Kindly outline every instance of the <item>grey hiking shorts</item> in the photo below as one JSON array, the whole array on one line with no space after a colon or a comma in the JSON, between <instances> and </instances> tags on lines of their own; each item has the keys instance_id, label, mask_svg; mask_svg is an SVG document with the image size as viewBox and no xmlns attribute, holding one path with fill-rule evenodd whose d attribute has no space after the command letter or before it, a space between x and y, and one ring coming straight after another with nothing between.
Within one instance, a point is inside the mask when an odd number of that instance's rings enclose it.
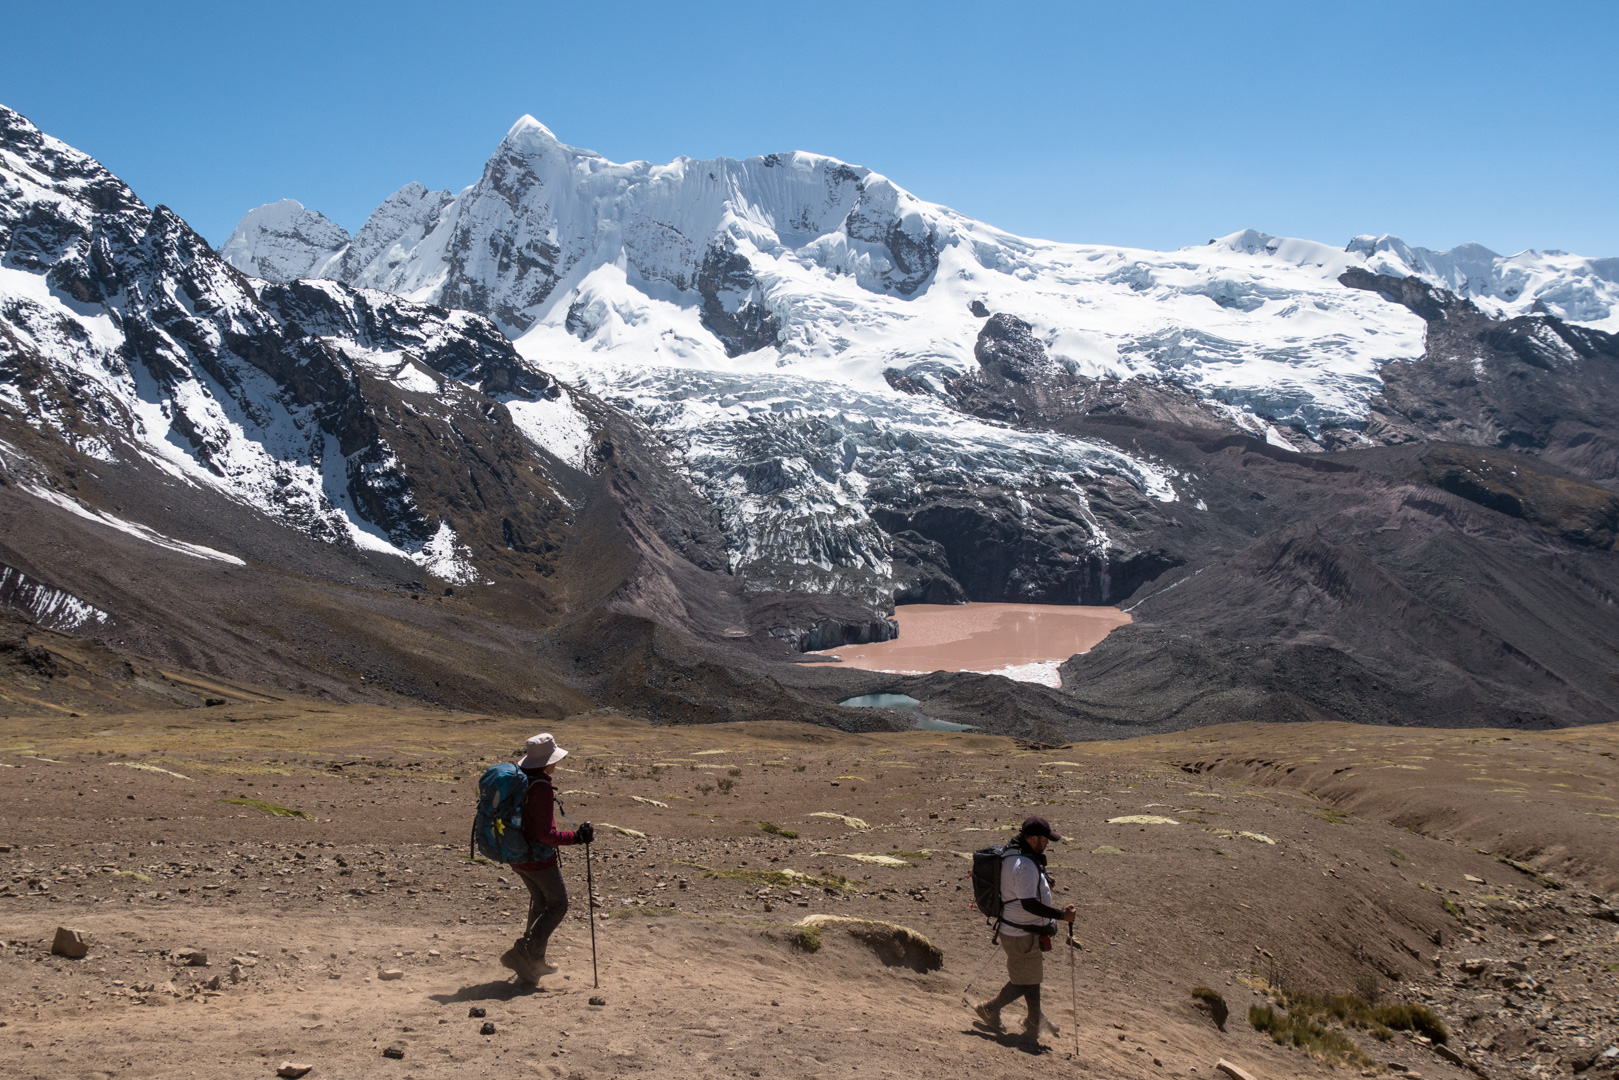
<instances>
[{"instance_id":1,"label":"grey hiking shorts","mask_svg":"<svg viewBox=\"0 0 1619 1080\"><path fill-rule=\"evenodd\" d=\"M1033 934L1011 935L1002 932L1000 940L1007 957L1008 981L1016 985L1040 985L1043 978L1043 953L1040 948L1038 936Z\"/></svg>"}]
</instances>

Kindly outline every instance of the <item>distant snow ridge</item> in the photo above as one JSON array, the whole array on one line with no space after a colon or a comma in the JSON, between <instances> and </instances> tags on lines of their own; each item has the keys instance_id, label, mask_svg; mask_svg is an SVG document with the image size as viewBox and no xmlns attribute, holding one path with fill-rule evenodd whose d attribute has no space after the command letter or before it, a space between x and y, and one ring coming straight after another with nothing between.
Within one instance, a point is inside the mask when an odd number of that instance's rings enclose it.
<instances>
[{"instance_id":1,"label":"distant snow ridge","mask_svg":"<svg viewBox=\"0 0 1619 1080\"><path fill-rule=\"evenodd\" d=\"M837 384L781 375L736 374L665 368L580 369L565 373L599 397L661 432L682 452L690 476L719 509L727 537L731 566L749 588L814 592L858 590L891 591L892 564L889 535L871 516L875 508L904 509L932 488L972 489L974 485L1017 494L1058 486L1082 508L1092 532L1092 552L1104 560L1109 537L1086 507L1085 484L1103 476L1119 477L1147 497L1168 503L1176 499L1172 472L1108 445L1040 431L1011 429L964 416L931 399L859 391Z\"/></svg>"},{"instance_id":2,"label":"distant snow ridge","mask_svg":"<svg viewBox=\"0 0 1619 1080\"><path fill-rule=\"evenodd\" d=\"M1503 257L1478 244L1465 244L1451 250L1438 252L1407 245L1397 237L1361 235L1349 241L1348 252L1364 254L1368 271L1396 276L1416 276L1469 299L1494 317L1511 317L1543 309L1568 321L1595 326L1610 332L1619 331L1619 258L1591 259L1555 250L1525 252Z\"/></svg>"},{"instance_id":3,"label":"distant snow ridge","mask_svg":"<svg viewBox=\"0 0 1619 1080\"><path fill-rule=\"evenodd\" d=\"M346 231L319 213L308 209L294 199L285 199L249 211L220 254L244 273L263 279L281 282L305 278L323 277L334 256L351 240Z\"/></svg>"},{"instance_id":4,"label":"distant snow ridge","mask_svg":"<svg viewBox=\"0 0 1619 1080\"><path fill-rule=\"evenodd\" d=\"M974 367L975 303L1031 322L1053 360L1079 375L1164 380L1186 388L1257 433L1291 430L1315 439L1324 427L1356 429L1380 388L1379 366L1423 354L1425 324L1412 312L1336 280L1349 267L1430 280L1502 315L1542 308L1569 320L1619 331L1619 261L1531 251L1503 258L1475 244L1435 253L1391 237L1357 237L1345 248L1247 230L1175 252L1052 243L1017 237L915 197L878 173L812 153L620 164L562 143L540 123L526 116L507 133L476 183L454 195L411 184L390 196L348 246L334 246L330 235L259 209L245 217L223 252L237 267L264 275L281 265L489 315L544 365L572 355L575 369L625 363L753 373L788 373L886 395L890 369L928 388ZM299 256L289 249L307 234L309 247Z\"/></svg>"}]
</instances>

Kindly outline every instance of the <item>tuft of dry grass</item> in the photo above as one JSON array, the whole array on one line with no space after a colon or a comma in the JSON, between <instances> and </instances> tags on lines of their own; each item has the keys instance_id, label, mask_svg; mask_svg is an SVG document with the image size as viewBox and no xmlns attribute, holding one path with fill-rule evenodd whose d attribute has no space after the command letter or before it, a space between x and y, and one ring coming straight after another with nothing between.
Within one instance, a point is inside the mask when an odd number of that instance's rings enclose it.
<instances>
[{"instance_id":1,"label":"tuft of dry grass","mask_svg":"<svg viewBox=\"0 0 1619 1080\"><path fill-rule=\"evenodd\" d=\"M919 972L939 970L943 964L943 951L915 930L897 923L827 914L812 914L794 925L801 931L814 931L816 944L809 952L820 948L821 934L828 928L840 928L872 949L884 963L893 966L904 966Z\"/></svg>"},{"instance_id":2,"label":"tuft of dry grass","mask_svg":"<svg viewBox=\"0 0 1619 1080\"><path fill-rule=\"evenodd\" d=\"M823 945L821 927L817 925L799 925L792 928L796 932L794 936L794 943L802 950L806 952L818 952Z\"/></svg>"},{"instance_id":3,"label":"tuft of dry grass","mask_svg":"<svg viewBox=\"0 0 1619 1080\"><path fill-rule=\"evenodd\" d=\"M758 885L768 885L786 888L801 887L820 888L833 891L848 891L856 889L854 881L836 875L816 876L789 869L779 870L768 870L745 868L715 869L696 862L676 859L678 864L702 871L704 877L726 880L736 880Z\"/></svg>"},{"instance_id":4,"label":"tuft of dry grass","mask_svg":"<svg viewBox=\"0 0 1619 1080\"><path fill-rule=\"evenodd\" d=\"M241 797L237 798L221 799L220 802L249 808L270 814L277 817L292 818L310 820L312 816L304 811L254 798Z\"/></svg>"},{"instance_id":5,"label":"tuft of dry grass","mask_svg":"<svg viewBox=\"0 0 1619 1080\"><path fill-rule=\"evenodd\" d=\"M1279 1012L1271 1006L1252 1005L1249 1011L1249 1022L1254 1029L1269 1035L1276 1044L1297 1047L1322 1060L1366 1068L1374 1064L1353 1041L1341 1033L1327 1028L1310 1017L1289 1012Z\"/></svg>"},{"instance_id":6,"label":"tuft of dry grass","mask_svg":"<svg viewBox=\"0 0 1619 1080\"><path fill-rule=\"evenodd\" d=\"M1340 1025L1345 1029L1362 1030L1382 1041L1389 1041L1395 1031L1408 1031L1425 1037L1440 1045L1447 1042L1449 1033L1442 1019L1428 1006L1403 1002L1375 1005L1372 993L1321 995L1281 988L1271 990L1271 997L1286 1010L1281 1014L1270 1006L1252 1006L1249 1015L1251 1026L1270 1035L1277 1044L1298 1046L1323 1059L1364 1067L1371 1063L1354 1043L1332 1025Z\"/></svg>"}]
</instances>

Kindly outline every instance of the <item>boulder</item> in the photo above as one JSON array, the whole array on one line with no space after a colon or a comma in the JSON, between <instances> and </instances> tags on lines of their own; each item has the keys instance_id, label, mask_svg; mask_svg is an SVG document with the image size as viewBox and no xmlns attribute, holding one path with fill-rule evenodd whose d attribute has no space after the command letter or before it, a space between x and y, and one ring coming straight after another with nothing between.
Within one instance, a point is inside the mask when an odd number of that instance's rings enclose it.
<instances>
[{"instance_id":1,"label":"boulder","mask_svg":"<svg viewBox=\"0 0 1619 1080\"><path fill-rule=\"evenodd\" d=\"M284 1061L278 1066L276 1075L291 1080L298 1080L310 1072L314 1066L290 1061Z\"/></svg>"},{"instance_id":2,"label":"boulder","mask_svg":"<svg viewBox=\"0 0 1619 1080\"><path fill-rule=\"evenodd\" d=\"M87 935L81 930L64 927L57 927L51 950L53 954L73 959L84 958L88 952L88 944Z\"/></svg>"}]
</instances>

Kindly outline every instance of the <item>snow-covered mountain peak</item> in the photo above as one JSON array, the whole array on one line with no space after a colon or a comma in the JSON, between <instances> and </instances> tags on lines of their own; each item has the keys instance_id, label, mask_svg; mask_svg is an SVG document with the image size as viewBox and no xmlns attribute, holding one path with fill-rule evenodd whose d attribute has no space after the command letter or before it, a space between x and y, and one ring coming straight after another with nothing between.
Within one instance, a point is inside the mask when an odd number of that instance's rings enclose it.
<instances>
[{"instance_id":1,"label":"snow-covered mountain peak","mask_svg":"<svg viewBox=\"0 0 1619 1080\"><path fill-rule=\"evenodd\" d=\"M1374 273L1419 277L1478 304L1485 311L1496 316L1522 315L1539 307L1571 322L1582 323L1611 331L1619 330L1619 258L1589 258L1555 250L1527 250L1505 257L1478 243L1467 243L1442 252L1407 244L1399 237L1385 234L1380 236L1363 235L1352 238L1346 250L1362 258L1365 268Z\"/></svg>"},{"instance_id":2,"label":"snow-covered mountain peak","mask_svg":"<svg viewBox=\"0 0 1619 1080\"><path fill-rule=\"evenodd\" d=\"M533 116L525 113L510 128L503 139L503 144L519 145L526 140L537 143L542 141L557 145L562 145L551 130Z\"/></svg>"},{"instance_id":3,"label":"snow-covered mountain peak","mask_svg":"<svg viewBox=\"0 0 1619 1080\"><path fill-rule=\"evenodd\" d=\"M1360 262L1348 250L1309 240L1279 236L1248 228L1211 241L1211 246L1239 254L1268 257L1277 261L1299 267L1311 267L1322 270L1332 269L1335 274Z\"/></svg>"},{"instance_id":4,"label":"snow-covered mountain peak","mask_svg":"<svg viewBox=\"0 0 1619 1080\"><path fill-rule=\"evenodd\" d=\"M222 257L245 273L270 281L285 281L323 276L334 256L351 240L347 231L318 212L306 208L299 202L289 198L259 207L245 215L220 252Z\"/></svg>"},{"instance_id":5,"label":"snow-covered mountain peak","mask_svg":"<svg viewBox=\"0 0 1619 1080\"><path fill-rule=\"evenodd\" d=\"M388 275L409 259L412 248L439 223L442 212L454 201L454 195L447 190L431 191L418 182L411 182L393 193L373 212L351 242L332 253L329 262L330 272L324 275L347 281L365 279L373 287L386 287Z\"/></svg>"},{"instance_id":6,"label":"snow-covered mountain peak","mask_svg":"<svg viewBox=\"0 0 1619 1080\"><path fill-rule=\"evenodd\" d=\"M595 151L566 144L557 137L552 130L532 116L525 114L514 123L503 138L490 159L492 163L505 155L515 154L530 157L553 158L566 163L587 162L612 165L607 159Z\"/></svg>"},{"instance_id":7,"label":"snow-covered mountain peak","mask_svg":"<svg viewBox=\"0 0 1619 1080\"><path fill-rule=\"evenodd\" d=\"M1080 376L1172 382L1256 430L1293 428L1313 436L1323 425L1357 427L1381 388L1381 365L1422 356L1425 324L1411 311L1338 280L1349 269L1425 279L1502 316L1540 310L1605 329L1619 329L1619 263L1538 251L1503 258L1477 244L1435 253L1390 236L1359 236L1343 247L1249 229L1174 252L1052 243L1015 236L918 198L879 172L799 151L748 158L619 163L564 143L532 116L514 123L474 184L454 196L412 185L395 192L345 249L305 254L324 276L489 315L536 361L585 373L654 367L790 373L883 394L900 383L932 393L977 365L973 349L986 311L1025 320L1053 362Z\"/></svg>"}]
</instances>

